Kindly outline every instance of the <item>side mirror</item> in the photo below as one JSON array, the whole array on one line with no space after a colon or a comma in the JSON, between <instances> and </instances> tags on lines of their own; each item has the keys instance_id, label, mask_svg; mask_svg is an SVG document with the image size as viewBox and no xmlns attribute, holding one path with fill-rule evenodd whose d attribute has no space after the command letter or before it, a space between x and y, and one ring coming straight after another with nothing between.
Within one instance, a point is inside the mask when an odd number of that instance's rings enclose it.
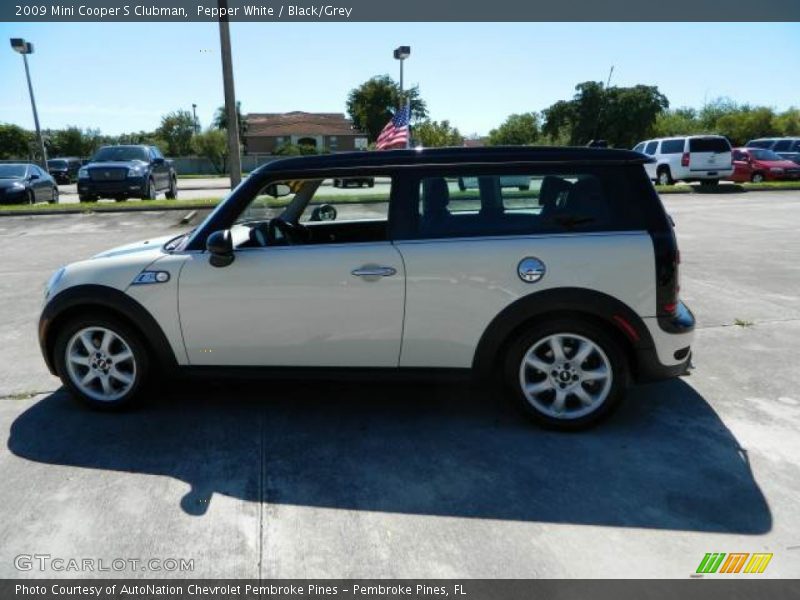
<instances>
[{"instance_id":1,"label":"side mirror","mask_svg":"<svg viewBox=\"0 0 800 600\"><path fill-rule=\"evenodd\" d=\"M30 180L36 180L40 178L40 177L38 174L34 173L32 173L29 177Z\"/></svg>"},{"instance_id":2,"label":"side mirror","mask_svg":"<svg viewBox=\"0 0 800 600\"><path fill-rule=\"evenodd\" d=\"M165 159L163 158L154 158L152 162L155 165L162 165L165 163Z\"/></svg>"},{"instance_id":3,"label":"side mirror","mask_svg":"<svg viewBox=\"0 0 800 600\"><path fill-rule=\"evenodd\" d=\"M215 267L224 267L230 265L235 259L233 244L230 230L220 230L212 233L207 239L206 248L210 254L209 263Z\"/></svg>"},{"instance_id":4,"label":"side mirror","mask_svg":"<svg viewBox=\"0 0 800 600\"><path fill-rule=\"evenodd\" d=\"M334 221L337 217L338 213L335 207L330 204L323 204L313 209L310 219L312 221Z\"/></svg>"},{"instance_id":5,"label":"side mirror","mask_svg":"<svg viewBox=\"0 0 800 600\"><path fill-rule=\"evenodd\" d=\"M269 195L275 198L283 197L287 196L291 194L291 189L288 184L279 183L275 183L269 185L265 187L264 192Z\"/></svg>"}]
</instances>

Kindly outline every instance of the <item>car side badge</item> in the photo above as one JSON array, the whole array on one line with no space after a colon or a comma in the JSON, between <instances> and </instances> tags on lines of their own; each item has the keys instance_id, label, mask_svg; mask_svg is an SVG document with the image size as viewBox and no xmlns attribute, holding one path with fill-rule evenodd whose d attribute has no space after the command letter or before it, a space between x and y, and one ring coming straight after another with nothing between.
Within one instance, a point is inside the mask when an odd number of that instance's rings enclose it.
<instances>
[{"instance_id":1,"label":"car side badge","mask_svg":"<svg viewBox=\"0 0 800 600\"><path fill-rule=\"evenodd\" d=\"M144 285L162 283L168 282L170 280L170 276L169 272L163 271L143 271L133 280L132 285Z\"/></svg>"}]
</instances>

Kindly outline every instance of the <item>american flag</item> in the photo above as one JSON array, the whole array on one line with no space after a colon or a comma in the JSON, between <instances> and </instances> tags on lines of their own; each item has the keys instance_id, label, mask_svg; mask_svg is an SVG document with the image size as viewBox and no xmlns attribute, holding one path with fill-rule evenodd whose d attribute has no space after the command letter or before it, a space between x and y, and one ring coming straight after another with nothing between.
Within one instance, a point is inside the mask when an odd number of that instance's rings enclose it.
<instances>
[{"instance_id":1,"label":"american flag","mask_svg":"<svg viewBox=\"0 0 800 600\"><path fill-rule=\"evenodd\" d=\"M408 142L409 136L410 104L405 104L393 117L387 124L382 131L379 136L376 143L376 150L382 150L396 148L405 148Z\"/></svg>"}]
</instances>

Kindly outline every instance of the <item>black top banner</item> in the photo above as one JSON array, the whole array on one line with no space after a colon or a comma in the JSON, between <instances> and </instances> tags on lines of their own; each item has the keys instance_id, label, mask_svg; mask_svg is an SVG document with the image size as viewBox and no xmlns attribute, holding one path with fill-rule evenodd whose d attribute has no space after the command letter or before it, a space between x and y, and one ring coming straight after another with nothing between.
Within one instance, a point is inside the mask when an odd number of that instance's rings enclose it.
<instances>
[{"instance_id":1,"label":"black top banner","mask_svg":"<svg viewBox=\"0 0 800 600\"><path fill-rule=\"evenodd\" d=\"M0 21L17 22L161 22L216 21L222 17L231 21L268 22L286 21L301 22L495 22L633 22L644 21L695 22L800 21L800 0L759 0L756 5L750 0L671 0L667 3L636 0L469 0L300 0L296 3L287 3L280 0L228 0L226 9L221 9L218 0L153 0L136 3L129 0L1 0L0 5Z\"/></svg>"}]
</instances>

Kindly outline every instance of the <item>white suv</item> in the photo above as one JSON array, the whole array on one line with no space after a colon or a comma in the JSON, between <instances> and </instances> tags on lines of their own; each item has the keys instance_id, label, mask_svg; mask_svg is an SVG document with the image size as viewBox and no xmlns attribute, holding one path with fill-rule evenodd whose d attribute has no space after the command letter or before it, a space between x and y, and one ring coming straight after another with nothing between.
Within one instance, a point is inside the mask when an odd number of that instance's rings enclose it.
<instances>
[{"instance_id":1,"label":"white suv","mask_svg":"<svg viewBox=\"0 0 800 600\"><path fill-rule=\"evenodd\" d=\"M706 185L714 185L733 174L732 148L726 137L714 135L698 135L655 139L641 142L634 147L634 151L643 153L654 158L653 162L646 164L645 168L650 178L661 185L671 185L680 180L689 182L698 181Z\"/></svg>"},{"instance_id":2,"label":"white suv","mask_svg":"<svg viewBox=\"0 0 800 600\"><path fill-rule=\"evenodd\" d=\"M573 429L591 424L613 411L629 383L683 374L689 361L695 319L678 297L678 250L670 221L644 170L647 158L631 151L577 148L456 148L350 153L292 158L267 164L253 173L195 229L179 236L121 247L58 270L48 283L39 332L44 359L72 393L94 407L116 409L143 395L153 372L200 372L228 375L244 372L295 377L315 373L330 377L357 371L370 375L500 374L513 398L540 424ZM334 178L376 178L374 189L335 191ZM506 177L525 177L530 189L509 189L501 184ZM458 179L476 178L477 189L459 190ZM328 201L349 195L338 211Z\"/></svg>"}]
</instances>

